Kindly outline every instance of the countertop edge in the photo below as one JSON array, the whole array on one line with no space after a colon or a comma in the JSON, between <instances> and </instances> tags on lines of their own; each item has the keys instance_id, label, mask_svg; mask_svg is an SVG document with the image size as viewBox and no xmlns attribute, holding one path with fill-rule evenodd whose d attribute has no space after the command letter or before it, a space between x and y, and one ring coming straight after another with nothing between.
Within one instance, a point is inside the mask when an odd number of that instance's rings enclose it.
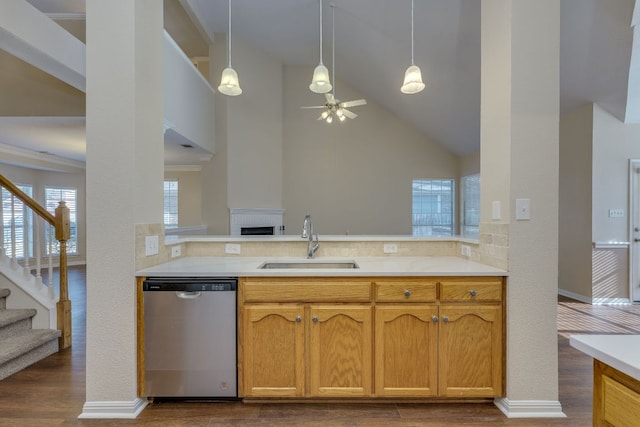
<instances>
[{"instance_id":1,"label":"countertop edge","mask_svg":"<svg viewBox=\"0 0 640 427\"><path fill-rule=\"evenodd\" d=\"M570 335L570 345L580 351L640 381L640 364L638 360L638 353L629 349L628 345L621 347L614 345L627 341L632 341L640 347L640 335L583 335ZM635 361L635 365L629 361Z\"/></svg>"},{"instance_id":2,"label":"countertop edge","mask_svg":"<svg viewBox=\"0 0 640 427\"><path fill-rule=\"evenodd\" d=\"M260 265L266 261L289 261L293 258L279 257L185 257L137 271L135 276L142 277L158 277L162 276L185 277L342 277L381 277L388 276L399 277L474 276L478 277L503 276L509 276L507 271L461 258L455 257L349 257L348 259L356 262L360 268L354 269L310 269L306 268L276 269L259 269ZM320 261L348 260L346 258L316 259Z\"/></svg>"}]
</instances>

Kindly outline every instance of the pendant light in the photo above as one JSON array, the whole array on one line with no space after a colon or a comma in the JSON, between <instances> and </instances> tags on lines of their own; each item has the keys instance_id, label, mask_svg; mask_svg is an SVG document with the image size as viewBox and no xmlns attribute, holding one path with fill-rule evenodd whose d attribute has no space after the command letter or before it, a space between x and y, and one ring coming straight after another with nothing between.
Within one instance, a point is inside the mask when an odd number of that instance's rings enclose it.
<instances>
[{"instance_id":1,"label":"pendant light","mask_svg":"<svg viewBox=\"0 0 640 427\"><path fill-rule=\"evenodd\" d=\"M329 75L328 69L324 65L322 59L322 0L319 0L319 5L320 17L319 21L320 35L320 60L319 64L315 69L313 75L312 81L309 87L312 92L319 93L328 93L332 88Z\"/></svg>"},{"instance_id":2,"label":"pendant light","mask_svg":"<svg viewBox=\"0 0 640 427\"><path fill-rule=\"evenodd\" d=\"M228 66L224 69L222 73L220 85L218 86L218 90L223 94L230 96L236 96L242 94L242 90L240 87L237 72L231 67L231 0L229 0L228 15L229 13L228 24L228 32L227 36L228 46L227 52Z\"/></svg>"},{"instance_id":3,"label":"pendant light","mask_svg":"<svg viewBox=\"0 0 640 427\"><path fill-rule=\"evenodd\" d=\"M407 94L413 94L418 93L424 89L425 85L423 82L420 68L414 64L414 0L411 0L411 66L409 66L405 72L404 81L400 92Z\"/></svg>"}]
</instances>

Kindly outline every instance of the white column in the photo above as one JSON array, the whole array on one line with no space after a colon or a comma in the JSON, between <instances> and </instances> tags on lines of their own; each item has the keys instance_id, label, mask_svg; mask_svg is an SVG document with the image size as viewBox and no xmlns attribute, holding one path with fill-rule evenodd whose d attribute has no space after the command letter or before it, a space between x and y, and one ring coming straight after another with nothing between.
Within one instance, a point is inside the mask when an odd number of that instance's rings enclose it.
<instances>
[{"instance_id":1,"label":"white column","mask_svg":"<svg viewBox=\"0 0 640 427\"><path fill-rule=\"evenodd\" d=\"M87 156L86 179L87 238L87 320L86 399L81 418L134 418L146 406L146 400L137 397L136 386L135 223L162 223L163 141L162 37L163 25L163 5L158 0L86 0L87 22Z\"/></svg>"},{"instance_id":2,"label":"white column","mask_svg":"<svg viewBox=\"0 0 640 427\"><path fill-rule=\"evenodd\" d=\"M507 289L507 335L506 398L495 402L510 417L564 417L558 398L558 370L556 305L557 291L558 228L559 78L559 22L560 8L558 0L482 0L482 104L481 125L482 221L487 224L502 223L509 236L508 258L509 274ZM530 199L530 220L515 220L516 199ZM493 201L499 201L501 206L500 219L493 219L491 206Z\"/></svg>"}]
</instances>

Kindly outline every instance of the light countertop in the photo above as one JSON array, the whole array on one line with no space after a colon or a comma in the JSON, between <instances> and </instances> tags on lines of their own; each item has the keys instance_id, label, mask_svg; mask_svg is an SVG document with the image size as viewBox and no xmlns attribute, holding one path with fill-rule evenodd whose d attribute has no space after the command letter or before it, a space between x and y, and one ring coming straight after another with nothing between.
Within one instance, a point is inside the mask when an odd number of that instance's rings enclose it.
<instances>
[{"instance_id":1,"label":"light countertop","mask_svg":"<svg viewBox=\"0 0 640 427\"><path fill-rule=\"evenodd\" d=\"M261 264L268 261L291 262L310 261L300 257L240 257L226 256L224 257L186 257L171 261L138 271L136 275L148 277L170 276L183 277L210 276L214 277L229 276L247 277L252 276L269 276L273 277L296 276L322 277L335 276L355 277L364 276L508 276L506 271L462 258L450 256L430 256L408 257L397 256L338 258L321 257L315 258L310 262L354 261L359 265L359 269L323 268L260 269Z\"/></svg>"},{"instance_id":2,"label":"light countertop","mask_svg":"<svg viewBox=\"0 0 640 427\"><path fill-rule=\"evenodd\" d=\"M407 235L326 235L320 234L320 240L327 242L413 242L421 241L436 242L459 242L471 244L477 244L479 240L457 236L433 237L419 237ZM166 235L164 242L167 246L181 243L198 242L223 242L227 243L258 242L298 242L302 241L300 235L253 236L206 235Z\"/></svg>"},{"instance_id":3,"label":"light countertop","mask_svg":"<svg viewBox=\"0 0 640 427\"><path fill-rule=\"evenodd\" d=\"M640 380L640 335L572 335L570 338L570 345L575 348L608 365L628 375L637 380Z\"/></svg>"}]
</instances>

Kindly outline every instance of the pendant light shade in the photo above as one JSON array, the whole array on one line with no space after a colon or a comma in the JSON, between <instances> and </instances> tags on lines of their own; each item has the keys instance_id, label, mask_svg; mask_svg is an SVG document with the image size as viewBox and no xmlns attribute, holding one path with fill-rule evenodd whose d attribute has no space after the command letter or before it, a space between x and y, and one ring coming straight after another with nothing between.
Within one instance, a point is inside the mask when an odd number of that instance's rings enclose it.
<instances>
[{"instance_id":1,"label":"pendant light shade","mask_svg":"<svg viewBox=\"0 0 640 427\"><path fill-rule=\"evenodd\" d=\"M231 67L231 0L229 0L229 4L228 11L229 15L228 20L228 35L227 33L228 48L227 52L228 66L223 70L220 85L217 87L220 93L230 96L236 96L242 94L242 89L240 88L238 76L237 72Z\"/></svg>"},{"instance_id":2,"label":"pendant light shade","mask_svg":"<svg viewBox=\"0 0 640 427\"><path fill-rule=\"evenodd\" d=\"M223 70L220 84L217 89L222 93L229 96L236 96L241 94L242 90L239 85L239 82L237 73L232 67L228 67Z\"/></svg>"},{"instance_id":3,"label":"pendant light shade","mask_svg":"<svg viewBox=\"0 0 640 427\"><path fill-rule=\"evenodd\" d=\"M312 92L319 93L328 93L332 88L330 81L329 72L326 66L324 66L321 62L314 70L312 82L309 87Z\"/></svg>"},{"instance_id":4,"label":"pendant light shade","mask_svg":"<svg viewBox=\"0 0 640 427\"><path fill-rule=\"evenodd\" d=\"M403 84L401 88L401 92L407 94L413 94L417 93L421 91L425 88L425 84L423 83L422 78L421 71L419 67L415 65L411 65L406 70Z\"/></svg>"},{"instance_id":5,"label":"pendant light shade","mask_svg":"<svg viewBox=\"0 0 640 427\"><path fill-rule=\"evenodd\" d=\"M327 93L332 90L332 86L330 80L328 69L324 65L322 59L322 0L319 0L319 10L320 46L320 58L319 65L315 69L313 75L312 81L309 87L312 92L319 93Z\"/></svg>"},{"instance_id":6,"label":"pendant light shade","mask_svg":"<svg viewBox=\"0 0 640 427\"><path fill-rule=\"evenodd\" d=\"M406 70L403 84L401 88L401 92L407 94L414 94L421 91L426 87L422 80L422 76L420 68L414 64L414 0L411 0L411 65Z\"/></svg>"}]
</instances>

